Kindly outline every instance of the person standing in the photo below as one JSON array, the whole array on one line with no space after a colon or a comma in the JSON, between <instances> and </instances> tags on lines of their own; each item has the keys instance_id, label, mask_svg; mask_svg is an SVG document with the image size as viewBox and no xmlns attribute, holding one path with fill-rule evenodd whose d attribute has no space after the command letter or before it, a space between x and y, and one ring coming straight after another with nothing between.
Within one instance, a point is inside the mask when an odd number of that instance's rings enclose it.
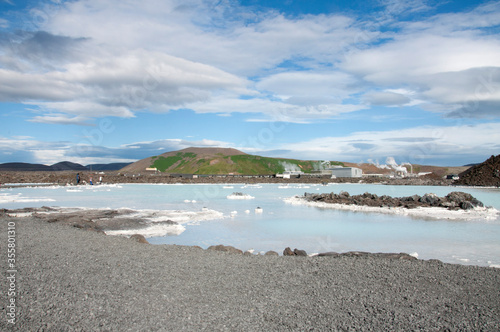
<instances>
[{"instance_id":1,"label":"person standing","mask_svg":"<svg viewBox=\"0 0 500 332\"><path fill-rule=\"evenodd\" d=\"M76 184L78 185L80 182L80 177L79 173L77 173L76 178Z\"/></svg>"}]
</instances>

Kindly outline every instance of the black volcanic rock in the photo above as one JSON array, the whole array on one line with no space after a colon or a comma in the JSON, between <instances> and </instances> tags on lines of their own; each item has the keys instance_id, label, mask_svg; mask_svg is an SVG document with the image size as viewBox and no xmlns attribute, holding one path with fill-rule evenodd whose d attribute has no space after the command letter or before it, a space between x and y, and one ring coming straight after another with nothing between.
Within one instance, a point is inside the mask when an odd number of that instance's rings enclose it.
<instances>
[{"instance_id":1,"label":"black volcanic rock","mask_svg":"<svg viewBox=\"0 0 500 332\"><path fill-rule=\"evenodd\" d=\"M477 186L489 186L500 187L500 155L492 156L488 159L482 163L474 166L463 172L459 174L459 179L453 183L458 185Z\"/></svg>"},{"instance_id":2,"label":"black volcanic rock","mask_svg":"<svg viewBox=\"0 0 500 332\"><path fill-rule=\"evenodd\" d=\"M345 192L337 194L333 193L315 194L305 193L303 197L306 201L327 203L378 207L402 207L410 209L418 207L441 207L453 210L461 209L466 210L476 207L484 207L483 203L478 200L468 193L460 192L452 192L443 198L431 193L423 196L416 195L404 197L393 197L385 195L379 197L375 194L365 193L361 195L354 195L352 196Z\"/></svg>"}]
</instances>

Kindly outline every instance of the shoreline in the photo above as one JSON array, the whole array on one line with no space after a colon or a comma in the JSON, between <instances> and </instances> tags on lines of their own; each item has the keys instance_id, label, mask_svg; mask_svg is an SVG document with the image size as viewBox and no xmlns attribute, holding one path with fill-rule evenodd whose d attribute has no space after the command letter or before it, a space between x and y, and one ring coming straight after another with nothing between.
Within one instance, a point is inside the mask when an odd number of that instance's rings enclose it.
<instances>
[{"instance_id":1,"label":"shoreline","mask_svg":"<svg viewBox=\"0 0 500 332\"><path fill-rule=\"evenodd\" d=\"M195 225L201 222L222 218L229 218L220 212L204 208L200 211L161 210L153 210L149 209L141 210L126 208L114 209L110 208L46 207L34 208L6 209L0 210L0 216L15 220L32 219L49 224L65 226L85 231L90 231L112 237L127 238L133 238L149 244L148 239L163 236L177 236L185 231L187 225ZM308 252L296 248L293 252L289 247L282 251L278 248L267 249L256 252L252 249L245 251L230 245L211 243L204 245L204 249L198 244L191 244L186 246L207 250L211 249L248 255L260 256L264 255L287 256L306 256L310 257L333 256L372 256L402 259L418 259L424 261L438 261L442 263L494 268L500 269L500 265L489 262L485 265L479 264L463 264L455 262L442 261L437 257L429 256L425 259L419 258L418 252L392 252L364 251L354 248L340 252ZM427 214L425 208L407 209L401 208L385 209L381 213L402 214L412 216L412 212L416 212L418 217L432 219L432 215ZM375 210L380 208L365 206L355 206L346 204L339 208L355 212L372 213L381 211ZM298 202L287 202L287 204L301 204L322 208L337 209L339 204L335 204L320 202L309 202L302 200ZM459 215L439 216L433 218L447 218L451 220L465 220L470 218L471 211L448 211L451 214L455 213ZM478 218L479 213L473 211L474 218ZM300 200L297 196L288 199ZM496 218L499 212L494 209ZM154 243L153 245L167 245Z\"/></svg>"},{"instance_id":2,"label":"shoreline","mask_svg":"<svg viewBox=\"0 0 500 332\"><path fill-rule=\"evenodd\" d=\"M269 183L284 184L297 184L348 183L357 183L391 185L425 185L446 186L454 184L452 180L436 179L427 177L398 179L394 178L378 178L374 177L352 178L337 178L333 179L326 177L315 177L303 176L299 178L284 179L267 176L229 176L219 175L205 176L197 178L179 177L175 177L165 174L146 173L136 174L122 174L115 171L107 172L100 174L97 172L84 171L79 173L82 182L88 182L91 176L96 183L98 178L103 176L103 183L108 184L145 183L157 184L155 183L173 184L177 183L186 184L234 184L238 183L259 184ZM76 177L77 171L56 171L36 172L4 171L0 173L0 189L5 182L9 184L32 183L50 183L60 185L72 184L76 186Z\"/></svg>"},{"instance_id":3,"label":"shoreline","mask_svg":"<svg viewBox=\"0 0 500 332\"><path fill-rule=\"evenodd\" d=\"M500 330L500 302L498 296L500 269L419 260L397 259L373 255L350 255L307 257L240 255L175 245L148 245L126 238L109 236L56 223L50 223L34 218L13 218L2 215L0 219L1 240L6 241L8 224L15 223L17 256L16 323L6 325L6 305L0 306L2 314L1 326L7 326L15 331L46 329L118 330L122 329L141 330L283 330L330 329L406 330L419 329ZM6 260L2 260L2 274L6 276ZM3 294L7 283L2 283Z\"/></svg>"}]
</instances>

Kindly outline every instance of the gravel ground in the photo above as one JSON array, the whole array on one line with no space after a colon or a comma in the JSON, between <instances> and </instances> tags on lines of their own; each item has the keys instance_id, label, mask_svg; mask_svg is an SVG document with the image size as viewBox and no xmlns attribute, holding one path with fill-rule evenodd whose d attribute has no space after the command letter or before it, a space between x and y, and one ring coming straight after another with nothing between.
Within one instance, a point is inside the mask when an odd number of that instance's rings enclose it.
<instances>
[{"instance_id":1,"label":"gravel ground","mask_svg":"<svg viewBox=\"0 0 500 332\"><path fill-rule=\"evenodd\" d=\"M0 217L2 270L0 331L177 331L181 330L236 331L345 330L454 331L500 331L500 269L446 264L436 261L411 261L374 257L321 257L247 256L204 250L192 247L142 244L129 239L109 236L64 225L47 223L33 218L12 218L4 216ZM7 228L9 220L15 222L16 240L16 296L8 297ZM16 300L16 323L8 323L7 306L11 298Z\"/></svg>"}]
</instances>

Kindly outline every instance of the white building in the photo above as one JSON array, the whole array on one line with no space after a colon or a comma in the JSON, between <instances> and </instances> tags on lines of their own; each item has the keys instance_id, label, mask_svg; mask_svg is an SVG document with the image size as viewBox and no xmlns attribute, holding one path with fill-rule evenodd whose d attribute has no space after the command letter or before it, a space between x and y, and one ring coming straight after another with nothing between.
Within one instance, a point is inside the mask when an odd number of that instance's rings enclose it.
<instances>
[{"instance_id":1,"label":"white building","mask_svg":"<svg viewBox=\"0 0 500 332\"><path fill-rule=\"evenodd\" d=\"M358 178L358 177L362 177L363 174L362 169L354 167L338 167L329 169L330 172L331 170L332 177L342 178L343 177L349 177L349 178L353 177Z\"/></svg>"}]
</instances>

